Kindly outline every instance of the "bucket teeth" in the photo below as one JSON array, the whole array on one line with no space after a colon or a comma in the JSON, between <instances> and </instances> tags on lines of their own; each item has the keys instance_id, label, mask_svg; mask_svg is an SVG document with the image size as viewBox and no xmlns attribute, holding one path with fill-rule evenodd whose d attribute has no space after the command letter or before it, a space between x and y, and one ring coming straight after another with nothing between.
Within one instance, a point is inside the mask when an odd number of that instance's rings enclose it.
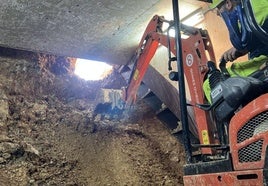
<instances>
[{"instance_id":1,"label":"bucket teeth","mask_svg":"<svg viewBox=\"0 0 268 186\"><path fill-rule=\"evenodd\" d=\"M100 103L110 103L113 110L114 108L123 109L124 107L124 102L122 98L122 90L120 89L101 89L101 90L98 96L97 102Z\"/></svg>"}]
</instances>

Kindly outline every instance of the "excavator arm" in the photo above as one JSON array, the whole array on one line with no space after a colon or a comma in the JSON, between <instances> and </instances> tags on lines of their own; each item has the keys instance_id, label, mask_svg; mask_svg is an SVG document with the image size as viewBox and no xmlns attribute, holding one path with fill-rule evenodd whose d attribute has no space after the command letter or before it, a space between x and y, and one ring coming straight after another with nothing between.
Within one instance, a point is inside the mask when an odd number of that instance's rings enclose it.
<instances>
[{"instance_id":1,"label":"excavator arm","mask_svg":"<svg viewBox=\"0 0 268 186\"><path fill-rule=\"evenodd\" d=\"M208 70L207 65L208 59L215 62L215 58L212 46L207 31L183 25L181 25L183 32L188 35L188 39L182 39L183 63L184 72L185 72L186 83L189 88L189 94L191 98L188 101L192 107L192 111L194 115L195 121L194 127L197 128L199 138L201 145L206 145L215 144L216 140L212 137L212 133L215 132L215 128L211 126L207 114L204 110L200 109L198 105L205 104L206 102L203 91L202 86L205 76ZM169 55L169 63L176 60L176 56L175 38L169 36L163 32L162 27L165 22L171 25L167 28L172 28L172 21L167 21L162 17L155 15L148 25L142 37L137 50L133 69L129 81L128 85L123 91L123 98L128 106L136 101L136 95L147 69L159 46L164 46L169 49L169 54L173 54L174 58ZM202 154L211 154L213 149L209 148L202 148ZM176 75L176 71L171 73ZM166 65L170 68L170 64Z\"/></svg>"},{"instance_id":2,"label":"excavator arm","mask_svg":"<svg viewBox=\"0 0 268 186\"><path fill-rule=\"evenodd\" d=\"M158 48L160 43L162 44L167 38L165 34L164 36L161 32L163 21L163 17L156 16L155 15L149 23L143 35L136 52L134 68L131 75L128 85L124 90L123 97L127 105L130 105L136 101L136 95L143 78L150 63Z\"/></svg>"}]
</instances>

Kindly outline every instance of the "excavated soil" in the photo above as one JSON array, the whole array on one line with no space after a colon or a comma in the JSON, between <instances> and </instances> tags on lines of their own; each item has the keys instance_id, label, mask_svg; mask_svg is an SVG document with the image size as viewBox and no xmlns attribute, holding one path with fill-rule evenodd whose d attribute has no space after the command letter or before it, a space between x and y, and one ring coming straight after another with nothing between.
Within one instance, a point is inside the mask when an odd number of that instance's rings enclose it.
<instances>
[{"instance_id":1,"label":"excavated soil","mask_svg":"<svg viewBox=\"0 0 268 186\"><path fill-rule=\"evenodd\" d=\"M0 186L82 186L115 185L182 185L182 178L183 174L182 167L184 163L184 151L182 146L156 117L154 113L145 102L139 100L135 106L114 117L110 117L106 114L104 118L99 117L93 118L93 111L96 105L95 99L100 88L120 88L123 83L118 74L114 73L102 81L93 82L81 80L70 72L71 64L69 59L47 55L0 48L0 162Z\"/></svg>"}]
</instances>

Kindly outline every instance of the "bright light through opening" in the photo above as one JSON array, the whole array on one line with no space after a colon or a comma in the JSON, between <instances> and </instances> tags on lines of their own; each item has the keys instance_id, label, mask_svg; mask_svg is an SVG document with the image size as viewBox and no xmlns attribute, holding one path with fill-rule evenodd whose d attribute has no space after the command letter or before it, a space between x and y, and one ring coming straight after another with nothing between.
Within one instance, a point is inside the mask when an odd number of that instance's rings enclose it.
<instances>
[{"instance_id":1,"label":"bright light through opening","mask_svg":"<svg viewBox=\"0 0 268 186\"><path fill-rule=\"evenodd\" d=\"M107 64L103 62L94 61L90 60L80 59L79 58L76 60L75 71L74 73L80 77L86 80L100 80L104 78L112 72L112 66Z\"/></svg>"}]
</instances>

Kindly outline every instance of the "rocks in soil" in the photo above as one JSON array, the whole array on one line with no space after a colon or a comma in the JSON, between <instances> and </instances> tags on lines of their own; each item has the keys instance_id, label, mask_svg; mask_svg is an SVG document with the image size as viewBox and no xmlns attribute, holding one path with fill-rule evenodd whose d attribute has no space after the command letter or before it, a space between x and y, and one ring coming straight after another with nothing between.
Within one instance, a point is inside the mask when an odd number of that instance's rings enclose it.
<instances>
[{"instance_id":1,"label":"rocks in soil","mask_svg":"<svg viewBox=\"0 0 268 186\"><path fill-rule=\"evenodd\" d=\"M124 85L120 75L115 72L105 79L101 81L88 82L80 79L61 67L68 67L69 63L60 56L58 64L56 56L40 55L34 53L0 48L0 157L0 185L23 186L67 185L72 186L95 185L182 185L182 166L184 162L184 151L180 144L170 135L168 130L158 121L148 106L142 100L130 110L112 112L109 105L105 108L96 108L96 98L99 88L120 88Z\"/></svg>"}]
</instances>

